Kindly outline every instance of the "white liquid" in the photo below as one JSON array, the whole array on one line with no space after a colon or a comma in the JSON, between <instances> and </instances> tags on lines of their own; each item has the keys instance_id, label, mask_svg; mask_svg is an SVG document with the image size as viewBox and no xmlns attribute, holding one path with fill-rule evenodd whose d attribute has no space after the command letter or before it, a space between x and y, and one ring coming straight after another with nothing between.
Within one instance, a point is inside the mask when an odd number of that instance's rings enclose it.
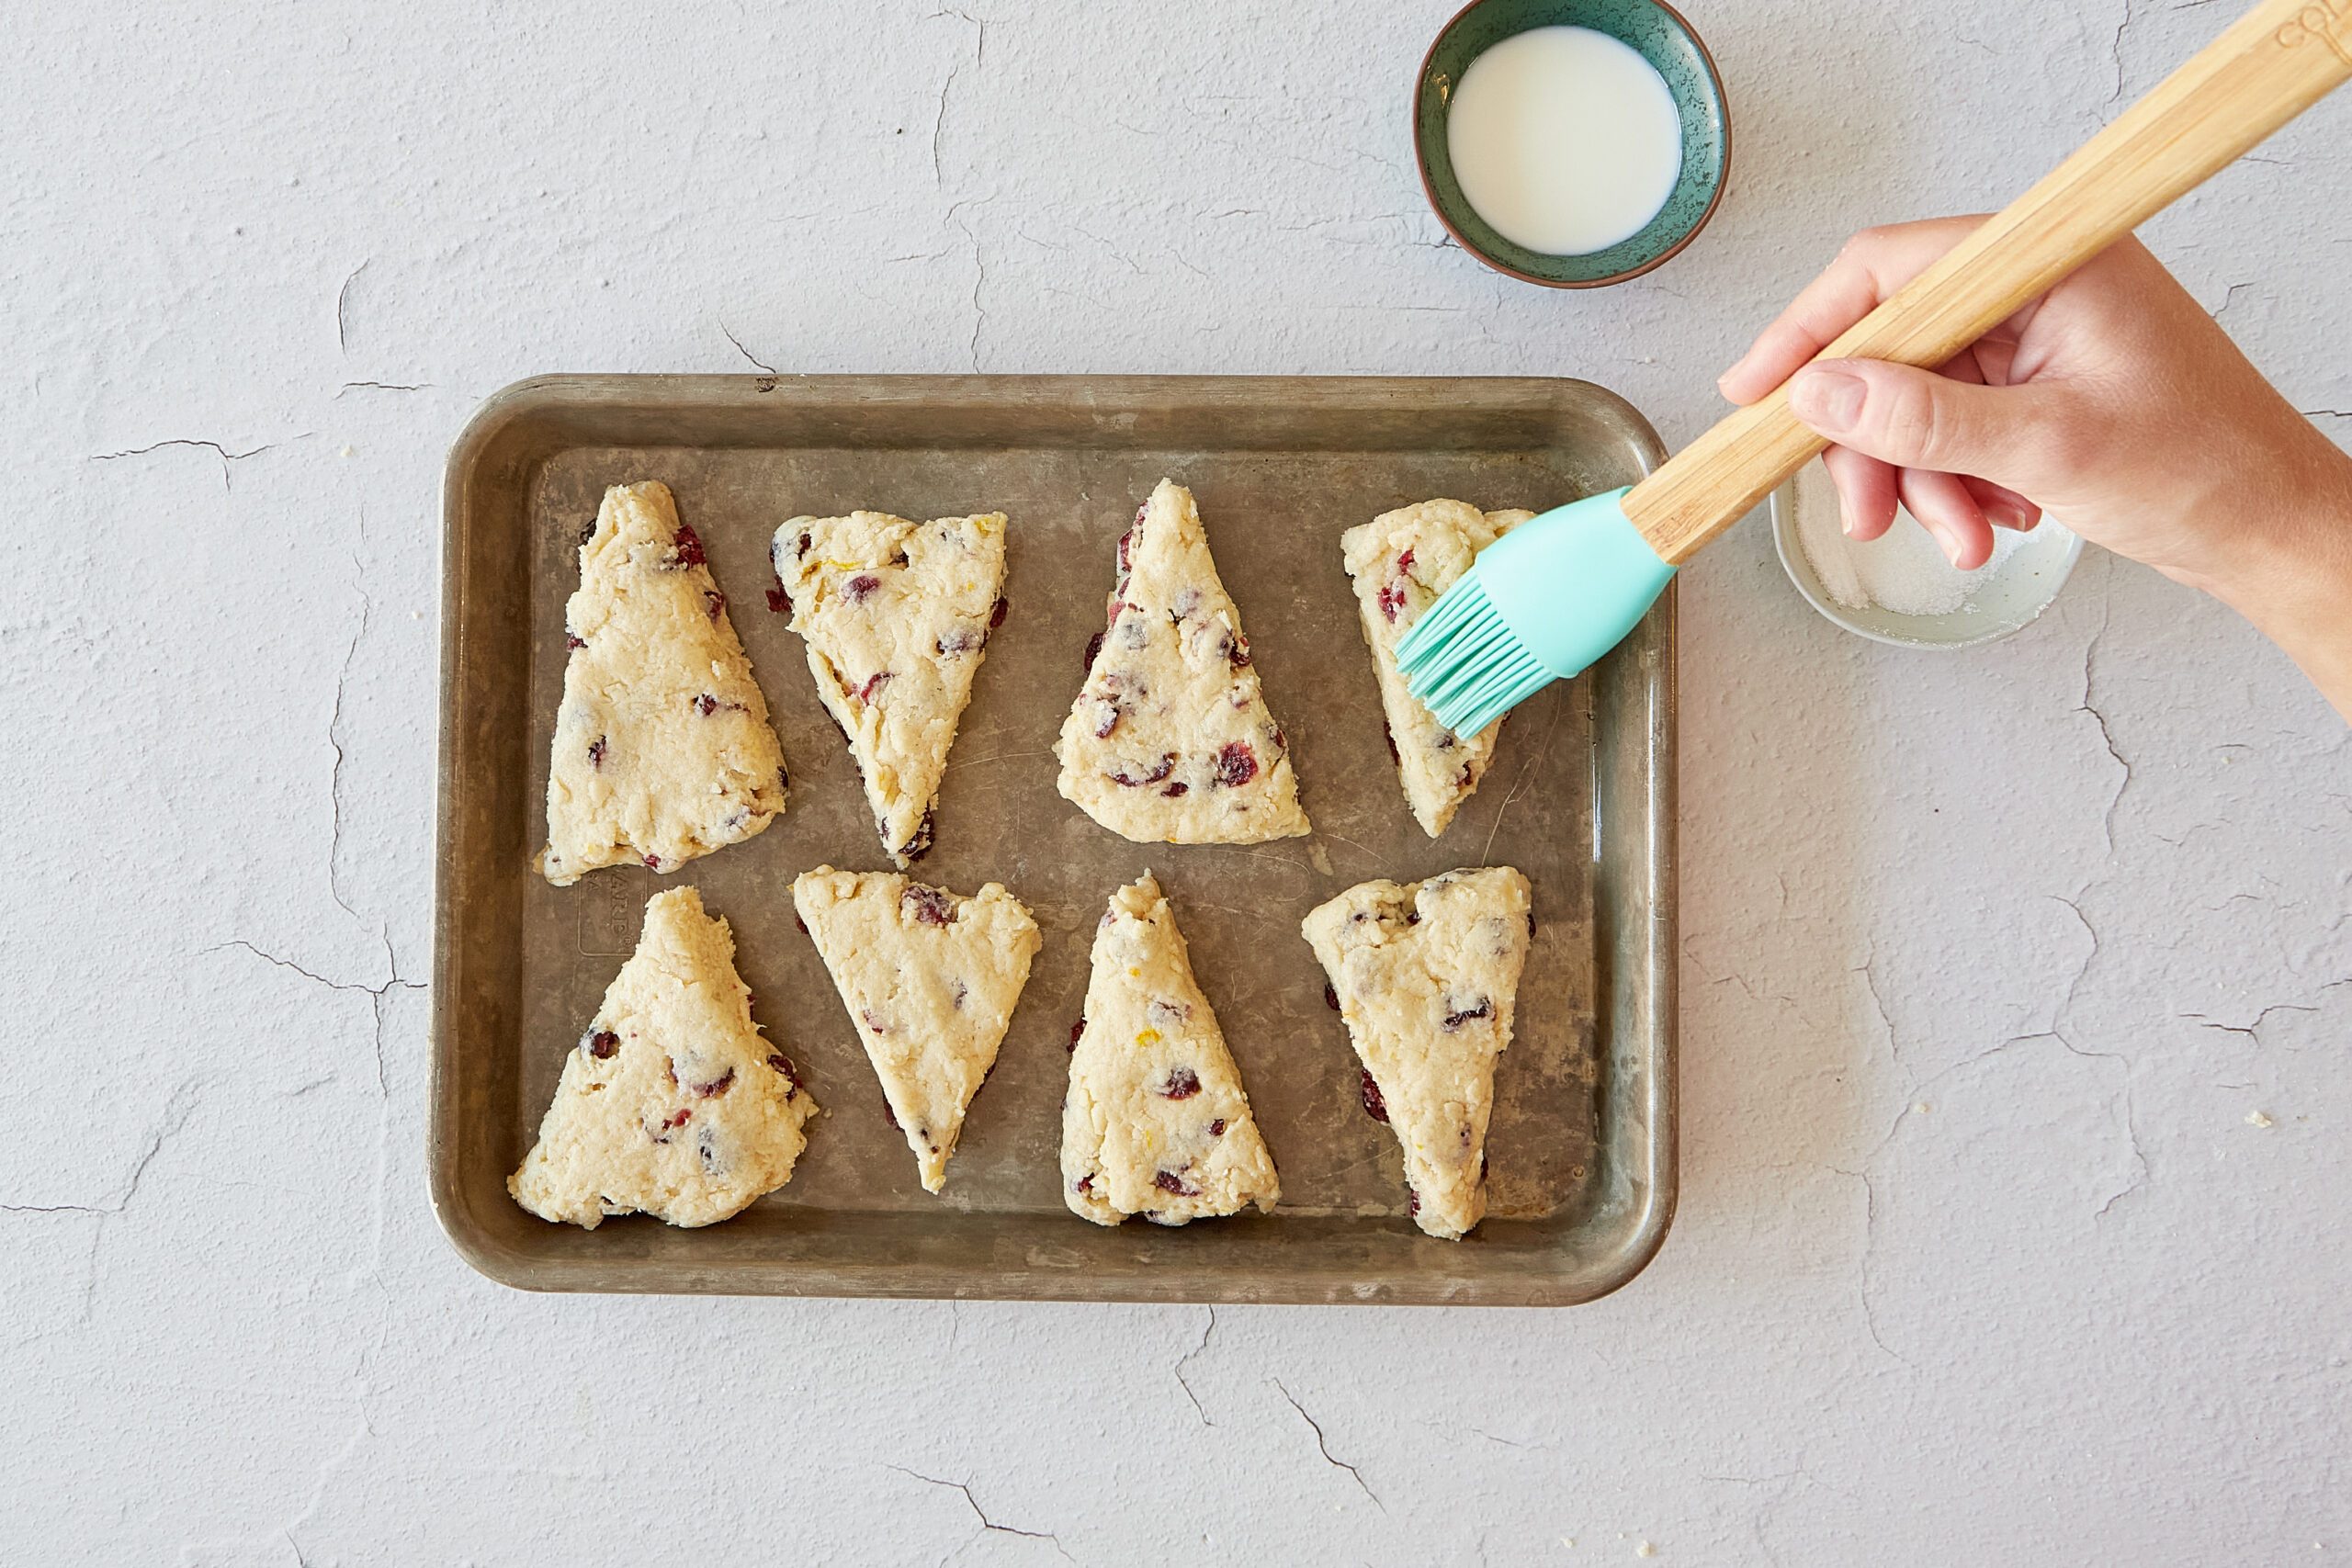
<instances>
[{"instance_id":1,"label":"white liquid","mask_svg":"<svg viewBox=\"0 0 2352 1568\"><path fill-rule=\"evenodd\" d=\"M1680 121L1669 89L1661 75L1631 46L1589 28L1554 26L1531 29L1502 40L1474 59L1453 92L1448 118L1448 152L1464 197L1478 215L1505 238L1532 252L1570 256L1602 250L1639 232L1664 206L1676 184L1682 158Z\"/></svg>"}]
</instances>

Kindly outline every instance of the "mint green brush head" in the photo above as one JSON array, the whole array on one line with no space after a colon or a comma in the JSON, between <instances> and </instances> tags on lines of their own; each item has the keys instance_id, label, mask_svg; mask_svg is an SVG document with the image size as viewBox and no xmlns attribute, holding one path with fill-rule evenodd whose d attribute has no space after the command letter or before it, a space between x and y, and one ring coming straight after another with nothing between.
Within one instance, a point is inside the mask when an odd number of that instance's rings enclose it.
<instances>
[{"instance_id":1,"label":"mint green brush head","mask_svg":"<svg viewBox=\"0 0 2352 1568\"><path fill-rule=\"evenodd\" d=\"M1825 445L1788 411L1785 387L1725 418L1635 486L1560 507L1501 536L1416 623L1398 645L1398 664L1415 695L1451 730L1471 735L1553 680L1581 672L1628 633L1687 558L1760 502ZM2306 24L2309 0L2262 0L2143 99L1936 264L1821 350L1820 359L1874 358L1928 367L1944 364L2002 321L2352 76L2352 50L2320 41Z\"/></svg>"},{"instance_id":2,"label":"mint green brush head","mask_svg":"<svg viewBox=\"0 0 2352 1568\"><path fill-rule=\"evenodd\" d=\"M1595 662L1632 630L1676 571L1628 521L1623 509L1625 488L1552 509L1504 535L1478 555L1470 571L1440 597L1398 643L1398 664L1414 694L1453 732L1472 736L1555 679L1573 677Z\"/></svg>"}]
</instances>

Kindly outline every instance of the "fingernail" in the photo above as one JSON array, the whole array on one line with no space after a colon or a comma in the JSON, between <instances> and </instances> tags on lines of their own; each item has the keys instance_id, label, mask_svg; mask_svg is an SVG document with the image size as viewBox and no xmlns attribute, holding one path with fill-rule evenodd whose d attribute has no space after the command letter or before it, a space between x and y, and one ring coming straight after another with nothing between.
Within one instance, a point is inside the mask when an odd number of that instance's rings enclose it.
<instances>
[{"instance_id":1,"label":"fingernail","mask_svg":"<svg viewBox=\"0 0 2352 1568\"><path fill-rule=\"evenodd\" d=\"M1841 530L1844 536L1849 538L1857 537L1857 519L1851 508L1841 495L1839 504Z\"/></svg>"},{"instance_id":2,"label":"fingernail","mask_svg":"<svg viewBox=\"0 0 2352 1568\"><path fill-rule=\"evenodd\" d=\"M1929 530L1948 559L1954 567L1958 567L1962 543L1957 535L1949 530L1941 522L1928 524Z\"/></svg>"},{"instance_id":3,"label":"fingernail","mask_svg":"<svg viewBox=\"0 0 2352 1568\"><path fill-rule=\"evenodd\" d=\"M1802 372L1791 388L1790 407L1798 417L1819 432L1835 434L1850 430L1860 417L1867 391L1866 382L1853 374L1816 366Z\"/></svg>"}]
</instances>

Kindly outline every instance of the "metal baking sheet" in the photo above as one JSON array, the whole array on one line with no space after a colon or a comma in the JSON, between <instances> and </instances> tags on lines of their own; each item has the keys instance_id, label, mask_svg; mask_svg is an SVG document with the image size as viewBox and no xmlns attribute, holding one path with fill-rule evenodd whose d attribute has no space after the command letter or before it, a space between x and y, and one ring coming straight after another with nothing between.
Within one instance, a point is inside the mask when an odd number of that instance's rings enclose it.
<instances>
[{"instance_id":1,"label":"metal baking sheet","mask_svg":"<svg viewBox=\"0 0 2352 1568\"><path fill-rule=\"evenodd\" d=\"M1486 784L1440 840L1427 840L1403 806L1338 540L1346 526L1433 495L1538 509L1638 478L1662 456L1657 434L1622 399L1577 380L1275 378L560 377L523 381L489 400L453 448L447 477L431 1169L435 1210L460 1253L491 1278L528 1289L1168 1301L1566 1304L1601 1295L1636 1274L1662 1241L1674 1200L1673 595L1601 667L1514 714ZM887 870L848 753L817 700L799 642L763 604L770 533L785 517L858 507L922 518L998 509L1009 514L1008 619L990 643L939 801L935 848L915 874L964 892L998 879L1035 910L1046 941L993 1072L974 1102L942 1197L927 1195L814 949L794 923L789 884L812 865ZM608 868L560 890L532 874L579 535L611 482L664 480L699 536L773 709L793 780L790 810L764 833L665 875ZM724 1224L691 1231L628 1216L590 1233L531 1217L505 1194L571 1046L636 937L646 897L684 881L732 924L759 1020L804 1067L823 1114L791 1183ZM1101 829L1057 794L1051 749L1113 578L1114 541L1162 474L1191 486L1294 754L1313 837L1250 847L1136 846ZM1313 905L1357 881L1510 863L1532 878L1538 927L1490 1133L1491 1210L1467 1241L1427 1239L1411 1224L1394 1138L1359 1108L1357 1064L1297 923ZM1149 867L1169 891L1279 1168L1283 1199L1274 1215L1103 1230L1069 1213L1058 1192L1058 1115L1092 931L1108 893Z\"/></svg>"}]
</instances>

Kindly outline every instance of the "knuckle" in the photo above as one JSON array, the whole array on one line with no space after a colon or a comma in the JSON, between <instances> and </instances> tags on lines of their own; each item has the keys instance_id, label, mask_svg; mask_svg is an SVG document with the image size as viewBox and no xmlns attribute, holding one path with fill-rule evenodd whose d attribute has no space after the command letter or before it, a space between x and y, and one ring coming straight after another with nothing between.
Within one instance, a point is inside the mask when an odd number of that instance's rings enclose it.
<instances>
[{"instance_id":1,"label":"knuckle","mask_svg":"<svg viewBox=\"0 0 2352 1568\"><path fill-rule=\"evenodd\" d=\"M1921 378L1903 378L1887 400L1883 432L1889 447L1901 455L1899 460L1913 466L1942 467L1952 442L1952 423L1947 409Z\"/></svg>"}]
</instances>

